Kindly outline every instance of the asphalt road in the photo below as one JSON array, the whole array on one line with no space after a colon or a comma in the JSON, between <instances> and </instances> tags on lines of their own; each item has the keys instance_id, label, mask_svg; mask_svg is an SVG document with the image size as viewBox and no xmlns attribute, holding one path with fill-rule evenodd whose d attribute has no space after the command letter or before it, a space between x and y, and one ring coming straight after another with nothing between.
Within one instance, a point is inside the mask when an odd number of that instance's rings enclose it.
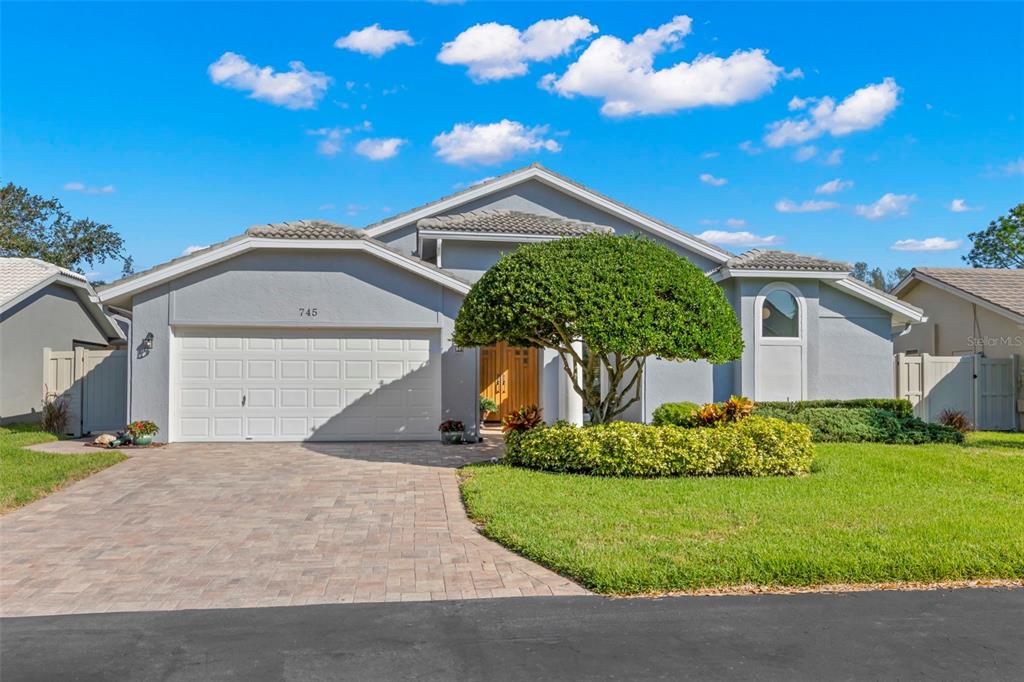
<instances>
[{"instance_id":1,"label":"asphalt road","mask_svg":"<svg viewBox=\"0 0 1024 682\"><path fill-rule=\"evenodd\" d=\"M369 680L426 679L451 680L642 679L985 679L1024 679L1024 590L976 590L610 600L596 597L543 598L83 615L7 619L0 622L0 678L5 682L25 680Z\"/></svg>"}]
</instances>

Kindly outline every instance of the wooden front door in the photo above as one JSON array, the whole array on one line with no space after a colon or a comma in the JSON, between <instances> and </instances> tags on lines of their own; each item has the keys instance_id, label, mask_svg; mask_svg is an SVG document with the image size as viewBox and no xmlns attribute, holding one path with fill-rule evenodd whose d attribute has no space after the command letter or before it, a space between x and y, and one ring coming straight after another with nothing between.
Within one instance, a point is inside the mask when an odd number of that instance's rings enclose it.
<instances>
[{"instance_id":1,"label":"wooden front door","mask_svg":"<svg viewBox=\"0 0 1024 682\"><path fill-rule=\"evenodd\" d=\"M498 421L525 405L535 404L539 403L538 386L538 366L539 348L510 347L504 342L480 348L480 357L481 395L493 399L498 405L497 412L486 413L484 417L485 421Z\"/></svg>"}]
</instances>

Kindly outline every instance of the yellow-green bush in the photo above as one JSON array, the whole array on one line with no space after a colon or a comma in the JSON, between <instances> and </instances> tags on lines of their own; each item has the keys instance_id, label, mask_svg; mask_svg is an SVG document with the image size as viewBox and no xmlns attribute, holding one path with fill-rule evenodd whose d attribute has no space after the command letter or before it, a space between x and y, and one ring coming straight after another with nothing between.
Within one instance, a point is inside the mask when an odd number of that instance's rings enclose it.
<instances>
[{"instance_id":1,"label":"yellow-green bush","mask_svg":"<svg viewBox=\"0 0 1024 682\"><path fill-rule=\"evenodd\" d=\"M743 475L748 476L791 475L809 472L813 454L810 431L806 426L772 418L752 417L739 422L708 428L686 428L669 425L656 426L621 422L578 427L562 422L551 426L507 434L505 461L512 464L542 470L612 476Z\"/></svg>"}]
</instances>

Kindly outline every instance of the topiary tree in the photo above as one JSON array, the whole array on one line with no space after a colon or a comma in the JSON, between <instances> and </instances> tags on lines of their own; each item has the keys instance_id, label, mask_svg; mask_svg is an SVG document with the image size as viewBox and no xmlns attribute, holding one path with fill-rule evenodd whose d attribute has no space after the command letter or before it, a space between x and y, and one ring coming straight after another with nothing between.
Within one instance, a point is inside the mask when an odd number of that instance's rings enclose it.
<instances>
[{"instance_id":1,"label":"topiary tree","mask_svg":"<svg viewBox=\"0 0 1024 682\"><path fill-rule=\"evenodd\" d=\"M503 340L511 345L555 349L576 393L596 424L611 421L639 400L646 360L650 355L673 360L706 360L717 364L739 358L743 347L739 323L722 290L692 263L650 240L637 237L597 234L523 246L504 256L482 276L467 295L455 323L454 344L465 347L486 346ZM599 377L602 370L607 378L606 391L601 396Z\"/></svg>"}]
</instances>

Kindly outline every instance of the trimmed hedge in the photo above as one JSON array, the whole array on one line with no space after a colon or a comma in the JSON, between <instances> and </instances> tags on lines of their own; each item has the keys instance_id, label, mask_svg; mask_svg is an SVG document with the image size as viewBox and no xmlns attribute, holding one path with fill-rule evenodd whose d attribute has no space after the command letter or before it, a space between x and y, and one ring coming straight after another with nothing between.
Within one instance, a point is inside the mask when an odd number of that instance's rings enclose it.
<instances>
[{"instance_id":1,"label":"trimmed hedge","mask_svg":"<svg viewBox=\"0 0 1024 682\"><path fill-rule=\"evenodd\" d=\"M792 412L778 408L761 406L755 413L759 416L776 418L809 426L814 442L874 442L896 444L949 443L962 444L965 439L962 433L951 427L926 422L914 417L900 417L886 410L867 408L807 408L797 412Z\"/></svg>"},{"instance_id":2,"label":"trimmed hedge","mask_svg":"<svg viewBox=\"0 0 1024 682\"><path fill-rule=\"evenodd\" d=\"M670 425L654 426L625 422L616 422L580 427L561 422L554 425L506 435L506 463L541 470L611 476L631 476L644 477L688 475L695 476L726 475L750 476L791 475L809 472L813 456L810 431L806 426L770 418L753 417L738 422L710 428L684 428Z\"/></svg>"},{"instance_id":3,"label":"trimmed hedge","mask_svg":"<svg viewBox=\"0 0 1024 682\"><path fill-rule=\"evenodd\" d=\"M783 411L791 414L814 408L840 408L844 409L865 408L871 408L888 411L901 418L913 417L913 407L909 401L904 399L874 398L843 400L835 399L786 402L757 402L754 409L756 413L766 408Z\"/></svg>"},{"instance_id":4,"label":"trimmed hedge","mask_svg":"<svg viewBox=\"0 0 1024 682\"><path fill-rule=\"evenodd\" d=\"M694 414L700 409L700 405L692 402L680 401L682 402L664 403L654 410L652 417L652 423L657 426L670 425L689 427L694 425Z\"/></svg>"}]
</instances>

